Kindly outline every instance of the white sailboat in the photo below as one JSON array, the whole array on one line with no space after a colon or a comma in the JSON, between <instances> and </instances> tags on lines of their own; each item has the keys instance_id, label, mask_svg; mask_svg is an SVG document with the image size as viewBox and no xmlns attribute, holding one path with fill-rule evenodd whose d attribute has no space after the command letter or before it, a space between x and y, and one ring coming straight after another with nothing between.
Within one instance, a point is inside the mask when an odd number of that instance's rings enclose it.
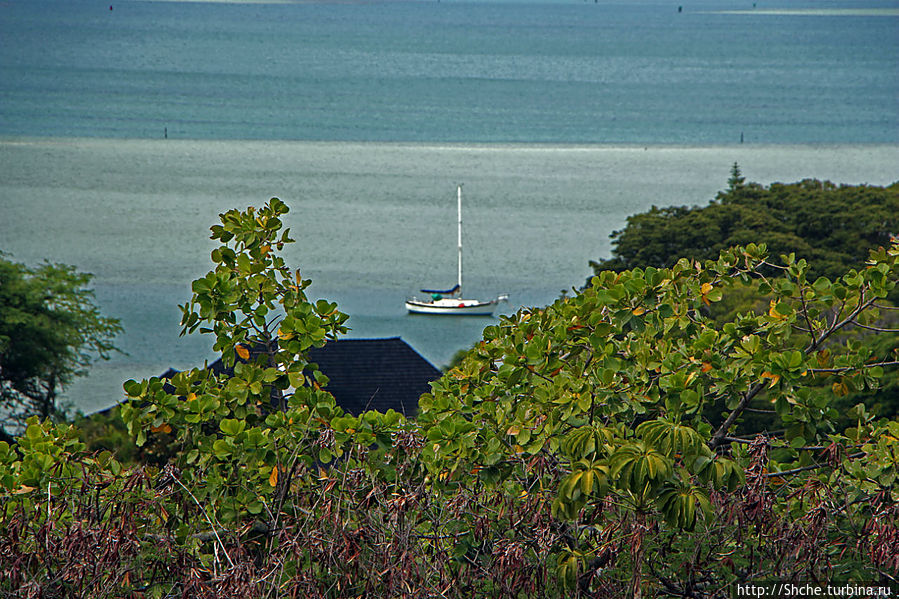
<instances>
[{"instance_id":1,"label":"white sailboat","mask_svg":"<svg viewBox=\"0 0 899 599\"><path fill-rule=\"evenodd\" d=\"M405 307L410 313L440 315L471 315L492 316L499 302L509 299L505 294L491 300L481 300L464 298L462 294L462 213L461 184L457 188L458 224L458 256L457 283L453 288L444 290L422 289L421 293L426 293L431 296L425 299L415 298L405 300Z\"/></svg>"}]
</instances>

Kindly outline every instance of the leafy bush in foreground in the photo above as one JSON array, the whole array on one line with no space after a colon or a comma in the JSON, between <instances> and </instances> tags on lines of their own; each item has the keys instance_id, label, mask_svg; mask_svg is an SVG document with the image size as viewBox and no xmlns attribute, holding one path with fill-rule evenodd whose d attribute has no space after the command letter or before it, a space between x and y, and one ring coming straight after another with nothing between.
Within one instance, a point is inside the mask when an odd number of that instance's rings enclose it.
<instances>
[{"instance_id":1,"label":"leafy bush in foreground","mask_svg":"<svg viewBox=\"0 0 899 599\"><path fill-rule=\"evenodd\" d=\"M807 279L808 264L791 256L772 262L763 246L736 247L705 263L683 259L671 268L602 273L589 289L542 309L524 310L485 330L484 339L422 398L417 423L394 413L344 414L327 391L327 379L307 362L305 351L344 332L346 318L332 303L307 301L305 281L277 253L290 240L280 221L288 207L274 199L260 210L229 211L213 229L215 270L193 283L194 298L182 308L184 332L209 331L235 375L225 379L201 369L124 385L132 401L121 408L123 419L139 445L160 434L172 440L168 464L125 469L109 452L89 454L71 427L32 420L15 448L0 442L0 557L7 577L0 581L0 597L560 597L729 596L733 582L761 580L886 580L899 574L899 488L896 484L899 425L857 408L849 429L834 428L836 399L876 385L897 358L875 352L872 337L846 334L853 326L891 336L880 321L899 273L899 243L873 253L866 267L836 279ZM772 301L763 313L741 313L720 325L704 309L747 284L762 288ZM744 435L745 416L755 410L770 412L771 429Z\"/></svg>"}]
</instances>

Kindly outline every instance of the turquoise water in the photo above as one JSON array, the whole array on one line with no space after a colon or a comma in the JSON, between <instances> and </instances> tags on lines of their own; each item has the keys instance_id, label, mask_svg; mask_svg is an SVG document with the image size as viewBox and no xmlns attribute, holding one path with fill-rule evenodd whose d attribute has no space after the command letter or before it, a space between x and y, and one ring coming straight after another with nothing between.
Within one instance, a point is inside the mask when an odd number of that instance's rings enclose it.
<instances>
[{"instance_id":1,"label":"turquoise water","mask_svg":"<svg viewBox=\"0 0 899 599\"><path fill-rule=\"evenodd\" d=\"M768 0L754 13L749 2L632 0L615 2L314 2L292 3L154 2L127 0L10 0L0 4L0 134L134 138L246 139L519 143L656 143L707 144L752 143L894 143L899 141L899 27L899 1L824 1Z\"/></svg>"},{"instance_id":2,"label":"turquoise water","mask_svg":"<svg viewBox=\"0 0 899 599\"><path fill-rule=\"evenodd\" d=\"M749 180L766 183L816 177L843 183L887 184L899 179L899 51L897 2L781 2L752 8L736 2L677 2L463 3L456 2L292 3L153 2L109 1L11 0L0 4L0 249L25 262L62 261L94 274L97 298L106 313L123 319L122 355L95 367L67 396L85 412L111 404L121 396L121 381L199 364L211 356L209 339L178 338L178 304L188 300L190 281L209 269L208 228L222 211L280 197L293 208L288 221L297 239L287 258L313 280L312 295L338 301L357 337L401 336L438 366L478 339L489 318L447 319L407 316L401 301L420 286L451 286L455 277L455 184L465 184L466 288L475 295L511 294L510 311L521 305L544 305L587 278L587 260L608 255L610 232L623 226L628 215L654 205L704 204L726 185L732 163L738 162Z\"/></svg>"}]
</instances>

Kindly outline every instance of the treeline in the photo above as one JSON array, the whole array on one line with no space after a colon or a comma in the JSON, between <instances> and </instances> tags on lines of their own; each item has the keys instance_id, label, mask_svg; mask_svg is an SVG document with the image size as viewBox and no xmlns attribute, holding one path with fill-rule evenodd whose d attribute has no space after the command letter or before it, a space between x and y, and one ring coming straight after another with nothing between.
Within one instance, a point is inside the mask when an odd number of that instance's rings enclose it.
<instances>
[{"instance_id":1,"label":"treeline","mask_svg":"<svg viewBox=\"0 0 899 599\"><path fill-rule=\"evenodd\" d=\"M626 228L612 233L613 247L611 258L590 262L595 274L605 270L621 271L634 268L669 267L684 257L700 260L715 260L721 251L734 246L764 243L773 257L792 253L807 260L810 266L809 277L838 277L848 269L861 267L872 248L889 245L891 236L899 235L899 181L887 187L837 185L810 179L790 184L774 183L766 187L755 183L746 183L738 165L734 163L727 188L706 206L653 207L649 211L628 217Z\"/></svg>"}]
</instances>

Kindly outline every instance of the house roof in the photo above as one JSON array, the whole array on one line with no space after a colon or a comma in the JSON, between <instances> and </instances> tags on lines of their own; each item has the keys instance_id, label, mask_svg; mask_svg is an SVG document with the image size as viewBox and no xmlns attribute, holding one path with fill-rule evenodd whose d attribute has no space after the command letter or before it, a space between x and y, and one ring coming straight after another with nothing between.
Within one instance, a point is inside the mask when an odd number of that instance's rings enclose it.
<instances>
[{"instance_id":1,"label":"house roof","mask_svg":"<svg viewBox=\"0 0 899 599\"><path fill-rule=\"evenodd\" d=\"M326 390L333 394L338 405L350 414L357 415L367 410L387 411L391 409L412 418L417 412L419 396L430 390L429 383L439 378L443 374L426 359L399 337L372 339L345 339L328 341L322 348L309 348L308 353L309 362L315 364L329 379ZM207 366L216 374L229 373L220 358ZM178 371L170 367L160 378L171 379ZM170 393L174 393L174 387L167 383L166 390ZM97 412L106 415L114 406Z\"/></svg>"},{"instance_id":2,"label":"house roof","mask_svg":"<svg viewBox=\"0 0 899 599\"><path fill-rule=\"evenodd\" d=\"M346 411L355 415L369 409L385 412L390 409L413 417L417 412L419 396L430 390L429 383L440 377L442 373L404 341L398 337L377 339L347 339L332 341L320 348L312 348L309 353L309 361L318 364L319 368L329 379L326 389L334 395L337 403Z\"/></svg>"},{"instance_id":3,"label":"house roof","mask_svg":"<svg viewBox=\"0 0 899 599\"><path fill-rule=\"evenodd\" d=\"M399 337L391 338L330 340L322 348L313 347L308 350L308 361L318 365L319 370L328 377L329 381L325 389L335 397L336 403L348 413L357 415L367 410L387 411L391 409L412 418L417 412L419 396L430 390L429 383L443 375L439 370ZM229 373L219 358L207 367L217 374ZM172 376L168 371L164 376Z\"/></svg>"}]
</instances>

